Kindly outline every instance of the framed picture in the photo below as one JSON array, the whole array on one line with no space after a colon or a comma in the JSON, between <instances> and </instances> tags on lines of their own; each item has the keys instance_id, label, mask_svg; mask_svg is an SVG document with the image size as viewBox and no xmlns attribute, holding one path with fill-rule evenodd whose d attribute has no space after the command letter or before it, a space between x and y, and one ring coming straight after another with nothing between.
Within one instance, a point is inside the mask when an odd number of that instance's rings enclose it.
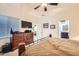
<instances>
[{"instance_id":1,"label":"framed picture","mask_svg":"<svg viewBox=\"0 0 79 59\"><path fill-rule=\"evenodd\" d=\"M44 23L43 26L43 28L49 28L49 24L48 23Z\"/></svg>"},{"instance_id":2,"label":"framed picture","mask_svg":"<svg viewBox=\"0 0 79 59\"><path fill-rule=\"evenodd\" d=\"M50 25L50 29L55 29L55 25Z\"/></svg>"}]
</instances>

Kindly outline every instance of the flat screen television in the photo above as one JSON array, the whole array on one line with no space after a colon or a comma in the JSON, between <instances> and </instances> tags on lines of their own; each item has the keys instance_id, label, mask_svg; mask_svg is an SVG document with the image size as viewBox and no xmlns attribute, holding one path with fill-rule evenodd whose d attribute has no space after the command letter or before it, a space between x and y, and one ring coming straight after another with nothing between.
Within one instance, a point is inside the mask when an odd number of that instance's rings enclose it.
<instances>
[{"instance_id":1,"label":"flat screen television","mask_svg":"<svg viewBox=\"0 0 79 59\"><path fill-rule=\"evenodd\" d=\"M22 21L21 22L21 28L32 28L32 22Z\"/></svg>"}]
</instances>

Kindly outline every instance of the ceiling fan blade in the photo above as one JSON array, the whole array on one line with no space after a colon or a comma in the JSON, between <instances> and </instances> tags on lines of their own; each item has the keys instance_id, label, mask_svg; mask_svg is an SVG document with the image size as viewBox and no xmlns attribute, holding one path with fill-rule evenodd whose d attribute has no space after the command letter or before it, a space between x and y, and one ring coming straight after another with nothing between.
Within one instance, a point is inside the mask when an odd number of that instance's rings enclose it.
<instances>
[{"instance_id":1,"label":"ceiling fan blade","mask_svg":"<svg viewBox=\"0 0 79 59\"><path fill-rule=\"evenodd\" d=\"M47 7L44 7L44 11L47 11Z\"/></svg>"},{"instance_id":2,"label":"ceiling fan blade","mask_svg":"<svg viewBox=\"0 0 79 59\"><path fill-rule=\"evenodd\" d=\"M39 8L41 6L39 5L34 8L35 10Z\"/></svg>"},{"instance_id":3,"label":"ceiling fan blade","mask_svg":"<svg viewBox=\"0 0 79 59\"><path fill-rule=\"evenodd\" d=\"M49 5L55 5L55 6L59 4L57 3L49 3Z\"/></svg>"}]
</instances>

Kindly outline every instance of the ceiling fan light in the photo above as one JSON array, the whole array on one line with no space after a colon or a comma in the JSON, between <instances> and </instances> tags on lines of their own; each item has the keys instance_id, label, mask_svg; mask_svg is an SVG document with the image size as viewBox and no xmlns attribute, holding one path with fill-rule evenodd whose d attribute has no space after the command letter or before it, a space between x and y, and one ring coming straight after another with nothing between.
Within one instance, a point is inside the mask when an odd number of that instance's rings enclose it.
<instances>
[{"instance_id":1,"label":"ceiling fan light","mask_svg":"<svg viewBox=\"0 0 79 59\"><path fill-rule=\"evenodd\" d=\"M46 8L47 4L48 3L44 3L40 6L45 6Z\"/></svg>"}]
</instances>

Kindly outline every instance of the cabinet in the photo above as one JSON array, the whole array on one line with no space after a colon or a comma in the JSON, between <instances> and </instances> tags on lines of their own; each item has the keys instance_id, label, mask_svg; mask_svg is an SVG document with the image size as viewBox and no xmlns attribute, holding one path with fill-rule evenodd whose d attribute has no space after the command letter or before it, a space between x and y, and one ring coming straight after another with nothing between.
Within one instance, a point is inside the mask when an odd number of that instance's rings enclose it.
<instances>
[{"instance_id":1,"label":"cabinet","mask_svg":"<svg viewBox=\"0 0 79 59\"><path fill-rule=\"evenodd\" d=\"M67 38L68 40L69 37L68 32L61 32L61 38Z\"/></svg>"},{"instance_id":2,"label":"cabinet","mask_svg":"<svg viewBox=\"0 0 79 59\"><path fill-rule=\"evenodd\" d=\"M12 40L11 39L12 45L12 49L14 49L18 48L19 44L21 43L25 43L27 45L31 43L33 43L33 33L31 32L27 33L21 32L17 32L19 33L13 33Z\"/></svg>"}]
</instances>

